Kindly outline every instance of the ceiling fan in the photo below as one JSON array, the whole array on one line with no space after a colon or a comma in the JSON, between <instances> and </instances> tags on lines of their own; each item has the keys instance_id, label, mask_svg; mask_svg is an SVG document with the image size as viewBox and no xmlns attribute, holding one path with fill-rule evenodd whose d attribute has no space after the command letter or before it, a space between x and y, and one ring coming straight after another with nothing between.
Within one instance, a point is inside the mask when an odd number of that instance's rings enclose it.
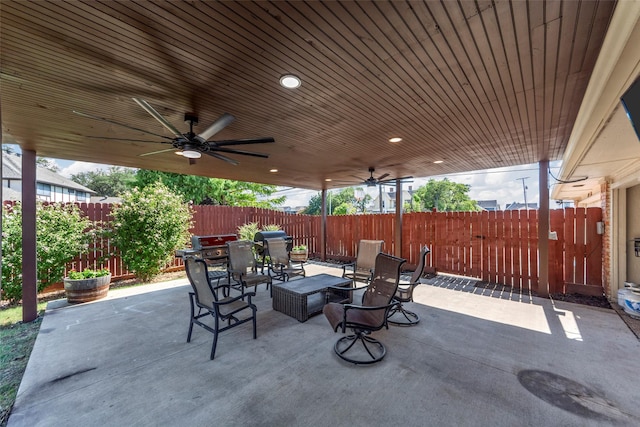
<instances>
[{"instance_id":1,"label":"ceiling fan","mask_svg":"<svg viewBox=\"0 0 640 427\"><path fill-rule=\"evenodd\" d=\"M396 180L401 180L401 181L413 178L412 176L406 176L404 177L385 179L391 174L387 173L383 174L376 178L372 175L375 171L375 167L369 167L368 171L370 172L370 177L363 180L359 177L355 176L354 177L362 181L360 185L365 185L369 187L373 187L377 185L382 185L395 183Z\"/></svg>"},{"instance_id":2,"label":"ceiling fan","mask_svg":"<svg viewBox=\"0 0 640 427\"><path fill-rule=\"evenodd\" d=\"M100 117L76 111L74 113L84 117L113 124L149 134L164 139L160 141L154 141L101 137L99 139L108 139L124 141L167 143L171 144L173 148L142 154L144 156L177 150L176 154L186 157L192 163L203 154L219 159L234 165L239 162L223 154L236 154L264 158L269 158L267 154L246 151L227 147L232 146L275 142L274 138L268 137L245 139L210 141L209 139L226 127L236 118L232 114L225 113L221 116L202 132L198 134L193 133L193 126L198 123L198 115L191 113L185 113L185 122L189 122L189 129L188 133L182 133L147 102L138 98L132 98L135 102L172 133L173 137L156 134L124 124Z\"/></svg>"}]
</instances>

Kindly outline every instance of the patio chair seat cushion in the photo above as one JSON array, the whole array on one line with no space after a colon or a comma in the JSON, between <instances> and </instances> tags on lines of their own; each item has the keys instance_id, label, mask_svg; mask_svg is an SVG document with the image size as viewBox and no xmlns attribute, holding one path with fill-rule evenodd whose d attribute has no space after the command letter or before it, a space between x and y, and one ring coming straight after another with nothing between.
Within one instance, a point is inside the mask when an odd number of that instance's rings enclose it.
<instances>
[{"instance_id":1,"label":"patio chair seat cushion","mask_svg":"<svg viewBox=\"0 0 640 427\"><path fill-rule=\"evenodd\" d=\"M218 309L221 317L225 317L232 313L236 312L245 308L249 307L249 304L245 301L237 300L227 304L225 303L233 298L231 297L220 299Z\"/></svg>"},{"instance_id":2,"label":"patio chair seat cushion","mask_svg":"<svg viewBox=\"0 0 640 427\"><path fill-rule=\"evenodd\" d=\"M380 317L384 318L385 310L381 308L381 310L370 311L358 310L346 310L346 322L349 327L354 327L358 325L365 327L374 327L380 323ZM333 330L337 332L339 328L343 327L343 322L345 319L345 307L343 304L335 303L329 303L323 307L323 312L333 329Z\"/></svg>"}]
</instances>

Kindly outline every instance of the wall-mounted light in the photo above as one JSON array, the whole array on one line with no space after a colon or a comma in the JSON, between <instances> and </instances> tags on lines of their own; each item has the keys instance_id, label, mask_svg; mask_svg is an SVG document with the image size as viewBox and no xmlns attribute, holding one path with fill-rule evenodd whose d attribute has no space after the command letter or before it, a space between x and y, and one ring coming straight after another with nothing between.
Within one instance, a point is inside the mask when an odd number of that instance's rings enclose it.
<instances>
[{"instance_id":1,"label":"wall-mounted light","mask_svg":"<svg viewBox=\"0 0 640 427\"><path fill-rule=\"evenodd\" d=\"M635 238L634 241L634 247L635 255L636 257L640 257L640 238Z\"/></svg>"}]
</instances>

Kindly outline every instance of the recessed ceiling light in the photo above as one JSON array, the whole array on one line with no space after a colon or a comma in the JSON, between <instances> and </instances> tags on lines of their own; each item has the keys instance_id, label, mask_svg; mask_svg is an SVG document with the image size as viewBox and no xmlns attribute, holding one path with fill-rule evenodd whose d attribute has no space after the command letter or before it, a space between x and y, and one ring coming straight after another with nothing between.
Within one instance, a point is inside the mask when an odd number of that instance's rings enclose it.
<instances>
[{"instance_id":1,"label":"recessed ceiling light","mask_svg":"<svg viewBox=\"0 0 640 427\"><path fill-rule=\"evenodd\" d=\"M400 137L394 137L389 139L389 142L394 143L401 142L402 140L402 138Z\"/></svg>"},{"instance_id":2,"label":"recessed ceiling light","mask_svg":"<svg viewBox=\"0 0 640 427\"><path fill-rule=\"evenodd\" d=\"M329 178L327 178L326 177L325 182L330 182L333 180Z\"/></svg>"},{"instance_id":3,"label":"recessed ceiling light","mask_svg":"<svg viewBox=\"0 0 640 427\"><path fill-rule=\"evenodd\" d=\"M300 87L301 83L301 81L297 76L289 74L285 74L287 75L282 75L280 78L280 82L281 86L282 86L289 89L294 89Z\"/></svg>"},{"instance_id":4,"label":"recessed ceiling light","mask_svg":"<svg viewBox=\"0 0 640 427\"><path fill-rule=\"evenodd\" d=\"M274 173L278 172L278 169L277 169L273 168L275 169L270 169L271 174L272 173Z\"/></svg>"},{"instance_id":5,"label":"recessed ceiling light","mask_svg":"<svg viewBox=\"0 0 640 427\"><path fill-rule=\"evenodd\" d=\"M443 163L443 160L437 160L432 163L437 164Z\"/></svg>"}]
</instances>

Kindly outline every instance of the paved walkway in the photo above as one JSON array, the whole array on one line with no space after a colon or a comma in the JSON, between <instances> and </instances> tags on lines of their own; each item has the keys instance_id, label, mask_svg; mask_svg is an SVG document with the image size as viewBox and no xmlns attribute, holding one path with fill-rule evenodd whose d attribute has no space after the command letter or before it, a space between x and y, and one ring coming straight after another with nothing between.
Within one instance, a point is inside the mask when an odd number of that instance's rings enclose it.
<instances>
[{"instance_id":1,"label":"paved walkway","mask_svg":"<svg viewBox=\"0 0 640 427\"><path fill-rule=\"evenodd\" d=\"M418 287L411 309L421 315L421 322L415 327L393 327L375 334L389 349L383 362L367 367L348 365L335 356L332 346L341 335L333 332L322 314L303 323L271 309L269 294L262 285L258 290L258 339L251 339L250 323L221 333L215 361L208 360L212 335L197 327L191 343L186 343L189 310L186 279L110 292L106 300L68 307L62 302L50 302L19 391L8 426L155 426L159 425L230 426L375 426L403 424L409 426L639 426L638 381L632 363L640 354L640 343L614 311L478 289L464 279L439 276ZM339 275L340 269L309 264L309 274L327 273Z\"/></svg>"}]
</instances>

